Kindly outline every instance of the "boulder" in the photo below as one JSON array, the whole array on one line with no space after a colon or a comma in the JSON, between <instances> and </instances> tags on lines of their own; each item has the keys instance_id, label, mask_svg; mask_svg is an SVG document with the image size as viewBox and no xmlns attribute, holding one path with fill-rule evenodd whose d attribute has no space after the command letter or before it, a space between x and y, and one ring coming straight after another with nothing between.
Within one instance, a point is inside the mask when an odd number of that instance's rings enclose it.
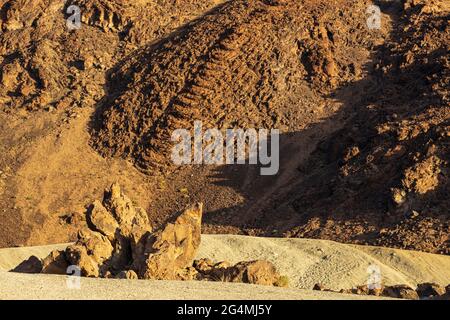
<instances>
[{"instance_id":1,"label":"boulder","mask_svg":"<svg viewBox=\"0 0 450 320\"><path fill-rule=\"evenodd\" d=\"M193 267L186 267L188 268L181 269L177 271L176 278L183 281L187 281L198 280L198 276L199 274L197 270Z\"/></svg>"},{"instance_id":2,"label":"boulder","mask_svg":"<svg viewBox=\"0 0 450 320\"><path fill-rule=\"evenodd\" d=\"M381 295L388 297L404 299L416 300L420 299L416 291L410 287L406 285L395 285L393 286L386 286L383 291Z\"/></svg>"},{"instance_id":3,"label":"boulder","mask_svg":"<svg viewBox=\"0 0 450 320\"><path fill-rule=\"evenodd\" d=\"M97 232L92 231L87 229L84 229L79 232L78 239L76 245L85 247L88 254L92 257L94 261L100 265L104 263L107 260L111 258L113 251L113 247L111 243L107 237Z\"/></svg>"},{"instance_id":4,"label":"boulder","mask_svg":"<svg viewBox=\"0 0 450 320\"><path fill-rule=\"evenodd\" d=\"M143 265L139 267L141 276L145 279L176 279L178 271L192 265L196 253L200 244L201 232L201 222L203 207L201 202L184 211L174 223L170 223L162 230L154 234L146 245L145 254L148 257Z\"/></svg>"},{"instance_id":5,"label":"boulder","mask_svg":"<svg viewBox=\"0 0 450 320\"><path fill-rule=\"evenodd\" d=\"M203 258L203 259L196 260L194 261L193 266L198 272L205 273L209 272L213 268L215 264L212 260L207 258Z\"/></svg>"},{"instance_id":6,"label":"boulder","mask_svg":"<svg viewBox=\"0 0 450 320\"><path fill-rule=\"evenodd\" d=\"M385 286L376 287L365 285L360 285L362 286L357 286L357 287L347 291L352 294L363 295L367 295L380 296L382 295L385 288L383 287Z\"/></svg>"},{"instance_id":7,"label":"boulder","mask_svg":"<svg viewBox=\"0 0 450 320\"><path fill-rule=\"evenodd\" d=\"M274 265L270 261L261 260L245 262L241 262L231 267L228 263L224 264L223 263L212 266L205 260L200 260L194 265L199 273L198 279L205 280L227 282L234 282L264 285L278 285L281 276L278 274Z\"/></svg>"},{"instance_id":8,"label":"boulder","mask_svg":"<svg viewBox=\"0 0 450 320\"><path fill-rule=\"evenodd\" d=\"M40 273L42 272L43 265L42 260L35 256L31 256L30 258L24 261L18 265L18 266L11 270L11 272L23 273L27 273L31 274Z\"/></svg>"},{"instance_id":9,"label":"boulder","mask_svg":"<svg viewBox=\"0 0 450 320\"><path fill-rule=\"evenodd\" d=\"M47 274L56 274L65 275L67 271L67 269L69 265L68 261L66 260L66 256L64 251L60 251L57 250L53 251L43 260L42 265L42 273Z\"/></svg>"},{"instance_id":10,"label":"boulder","mask_svg":"<svg viewBox=\"0 0 450 320\"><path fill-rule=\"evenodd\" d=\"M437 296L441 296L445 294L446 293L446 289L442 286L438 284L434 283L423 283L418 285L416 290L420 298L429 298Z\"/></svg>"}]
</instances>

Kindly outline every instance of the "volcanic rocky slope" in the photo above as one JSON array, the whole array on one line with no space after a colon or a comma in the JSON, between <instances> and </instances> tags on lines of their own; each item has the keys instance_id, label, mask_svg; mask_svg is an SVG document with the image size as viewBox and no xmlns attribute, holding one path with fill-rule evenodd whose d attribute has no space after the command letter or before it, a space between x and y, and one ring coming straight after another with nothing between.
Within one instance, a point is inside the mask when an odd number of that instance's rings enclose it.
<instances>
[{"instance_id":1,"label":"volcanic rocky slope","mask_svg":"<svg viewBox=\"0 0 450 320\"><path fill-rule=\"evenodd\" d=\"M449 50L448 9L443 2L407 1L400 6L393 4L382 7L393 21L392 30L383 42L355 20L364 21L365 8L361 2L354 2L352 13L341 9L331 22L333 6L320 3L313 10L306 2L290 1L229 1L172 35L139 51L121 64L111 77L111 94L100 111L98 126L94 133L94 144L103 155L128 157L142 169L154 173L157 166L166 169L170 162L170 135L175 129L192 127L193 120L201 120L206 127L231 128L282 128L286 132L295 132L300 128L294 119L302 117L299 101L303 108L314 100L318 103L327 96L341 101L346 120L342 129L319 142L316 151L299 167L300 177L269 201L243 219L237 216L248 212L249 206L237 211L235 219L229 217L207 220L214 224L231 224L247 228L248 232L279 234L286 236L315 237L344 241L395 246L447 253L448 249L448 120ZM373 51L373 62L366 66L349 56L359 57L354 48Z\"/></svg>"},{"instance_id":2,"label":"volcanic rocky slope","mask_svg":"<svg viewBox=\"0 0 450 320\"><path fill-rule=\"evenodd\" d=\"M449 253L449 181L450 103L448 92L450 81L450 36L448 11L439 12L438 7L431 4L417 5L407 2L391 37L380 49L375 60L375 81L365 86L364 102L350 119L345 127L330 138L323 141L309 162L302 170L312 171L291 196L294 200L290 202L298 212L305 213L301 227L294 228L288 235L292 236L329 238L332 233L339 234L346 225L355 224L353 234L342 234L343 238L357 239L364 227L373 231L371 244L396 245L406 248ZM319 230L328 222L331 230Z\"/></svg>"},{"instance_id":3,"label":"volcanic rocky slope","mask_svg":"<svg viewBox=\"0 0 450 320\"><path fill-rule=\"evenodd\" d=\"M370 47L375 37L370 36L363 25L352 26L349 22L357 19L364 20L364 7L355 2L356 8L351 13L341 9L336 20L330 18L336 8L330 4L320 3L313 9L306 3L295 1L238 1L226 2L168 37L141 49L123 61L111 76L110 95L100 111L98 128L94 132L94 144L101 153L107 156L129 157L142 169L153 169L159 166L167 167L170 163L171 133L177 129L191 129L195 120L202 121L204 128L281 128L285 131L297 129L300 124L294 121L303 111L297 108L299 101L305 103L318 103L316 91L326 90L357 77L358 61L354 61L346 54L353 51L358 60L358 52L353 48Z\"/></svg>"},{"instance_id":4,"label":"volcanic rocky slope","mask_svg":"<svg viewBox=\"0 0 450 320\"><path fill-rule=\"evenodd\" d=\"M141 190L138 198L149 214L149 220L159 231L186 203L205 202L204 232L317 238L445 253L449 252L448 150L449 138L449 9L446 1L407 0L400 2L381 2L382 22L380 30L370 30L366 24L369 1L256 0L213 1L182 0L172 1L89 1L79 0L64 4L56 0L0 0L0 148L1 246L24 244L31 234L51 234L60 219L55 212L82 216L87 193L99 195L111 173L105 169L115 159L125 159L140 169L138 173L127 167L116 175L141 180L128 186ZM278 176L262 178L248 165L228 168L191 167L175 168L170 160L171 134L175 129L190 129L195 120L203 121L204 127L281 129L280 170ZM80 30L67 30L65 10L72 3L81 8L83 25ZM85 219L68 219L72 231L78 229ZM51 241L73 241L65 230ZM93 190L78 190L87 184Z\"/></svg>"},{"instance_id":5,"label":"volcanic rocky slope","mask_svg":"<svg viewBox=\"0 0 450 320\"><path fill-rule=\"evenodd\" d=\"M194 0L157 2L148 0L136 1L124 1L118 0L72 1L65 4L58 0L1 0L0 5L0 63L1 67L0 108L7 111L16 110L23 107L29 110L35 110L51 106L63 109L90 102L91 99L99 100L104 92L96 86L104 84L104 72L117 62L116 58L122 57L141 44L154 40L181 25L214 5L215 1L198 1ZM71 14L65 12L70 5L79 6L83 25L79 30L68 30L66 23ZM84 103L83 98L90 100Z\"/></svg>"}]
</instances>

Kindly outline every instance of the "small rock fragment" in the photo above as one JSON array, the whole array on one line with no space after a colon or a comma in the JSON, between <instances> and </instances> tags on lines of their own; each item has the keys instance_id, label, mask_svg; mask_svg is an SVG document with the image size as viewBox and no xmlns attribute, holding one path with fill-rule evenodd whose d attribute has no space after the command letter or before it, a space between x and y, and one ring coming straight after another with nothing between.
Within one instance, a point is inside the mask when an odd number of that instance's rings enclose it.
<instances>
[{"instance_id":1,"label":"small rock fragment","mask_svg":"<svg viewBox=\"0 0 450 320\"><path fill-rule=\"evenodd\" d=\"M18 266L11 270L11 272L23 273L27 273L31 274L40 273L42 272L43 265L42 260L35 256L31 256L31 257L19 264Z\"/></svg>"},{"instance_id":2,"label":"small rock fragment","mask_svg":"<svg viewBox=\"0 0 450 320\"><path fill-rule=\"evenodd\" d=\"M138 279L138 275L132 270L128 270L126 271L122 271L114 278L119 279L123 279L136 280Z\"/></svg>"}]
</instances>

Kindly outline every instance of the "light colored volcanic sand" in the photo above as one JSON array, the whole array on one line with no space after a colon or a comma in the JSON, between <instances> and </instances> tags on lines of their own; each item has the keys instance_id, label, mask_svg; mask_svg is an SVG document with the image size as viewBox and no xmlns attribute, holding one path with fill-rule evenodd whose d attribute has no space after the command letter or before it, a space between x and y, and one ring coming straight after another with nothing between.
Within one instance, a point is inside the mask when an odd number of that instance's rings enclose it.
<instances>
[{"instance_id":1,"label":"light colored volcanic sand","mask_svg":"<svg viewBox=\"0 0 450 320\"><path fill-rule=\"evenodd\" d=\"M367 270L370 265L374 264L380 267L382 277L384 285L406 284L414 288L418 283L429 282L435 282L445 286L450 283L450 256L439 255L420 252L369 246L349 245L325 240L307 239L261 238L238 236L208 235L202 238L203 242L198 257L206 257L218 260L228 260L232 262L255 259L266 259L272 261L281 273L289 277L291 287L311 289L317 283L321 283L331 289L338 290L366 284L368 275Z\"/></svg>"},{"instance_id":2,"label":"light colored volcanic sand","mask_svg":"<svg viewBox=\"0 0 450 320\"><path fill-rule=\"evenodd\" d=\"M373 297L349 295L291 288L291 289L234 283L205 282L195 281L186 282L178 281L123 280L83 278L81 284L81 290L68 289L66 285L67 277L63 276L33 275L0 272L0 299L73 299L80 300L85 299L156 300L258 300L278 300L289 299L300 300L325 299L329 300L346 299L369 299Z\"/></svg>"},{"instance_id":3,"label":"light colored volcanic sand","mask_svg":"<svg viewBox=\"0 0 450 320\"><path fill-rule=\"evenodd\" d=\"M289 276L290 288L280 288L238 284L202 282L154 281L132 280L82 279L82 290L69 290L66 286L66 276L16 274L4 272L13 268L31 255L45 257L52 249L63 249L67 245L55 245L40 247L0 249L0 278L0 299L185 299L367 299L372 297L337 294L310 290L315 283L322 283L326 287L337 290L365 284L367 280L367 268L371 263L380 266L383 281L385 285L406 284L414 287L420 282L434 282L444 285L450 284L450 257L425 253L384 248L340 244L332 241L301 239L258 238L232 235L203 235L198 258L207 257L217 261L226 260L233 262L257 259L267 259L274 262L281 274Z\"/></svg>"}]
</instances>

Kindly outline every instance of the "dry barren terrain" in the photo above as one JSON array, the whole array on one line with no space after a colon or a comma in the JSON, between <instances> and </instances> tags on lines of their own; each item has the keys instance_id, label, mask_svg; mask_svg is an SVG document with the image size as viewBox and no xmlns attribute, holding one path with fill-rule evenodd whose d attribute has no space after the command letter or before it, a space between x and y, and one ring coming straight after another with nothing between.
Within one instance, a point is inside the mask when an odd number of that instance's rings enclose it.
<instances>
[{"instance_id":1,"label":"dry barren terrain","mask_svg":"<svg viewBox=\"0 0 450 320\"><path fill-rule=\"evenodd\" d=\"M381 28L369 29L367 8L374 3L367 0L174 0L170 1L80 0L65 3L59 0L0 0L0 248L74 242L79 229L86 226L86 205L99 198L110 184L118 181L132 201L147 210L149 221L157 230L190 203L204 202L203 232L210 234L201 252L218 259L243 260L253 257L271 260L292 279L295 288L310 289L318 281L336 290L363 284L368 261L381 263L387 281L415 286L420 280L449 284L450 222L449 184L450 106L449 94L450 74L450 5L444 0L374 1L381 11ZM280 170L275 176L261 176L257 165L197 165L175 166L170 157L173 130L192 129L194 121L201 121L206 128L280 129ZM243 288L228 297L241 298L282 294L278 289ZM81 28L71 31L67 26L67 7L72 4L81 9ZM60 278L33 277L30 297L41 298L38 288L46 281L56 288ZM0 266L6 267L12 258L29 251L0 251ZM26 282L29 276L0 274L1 283ZM128 289L157 286L167 285L133 282ZM316 294L291 290L292 298L311 297ZM184 284L172 284L167 297L172 297ZM249 235L267 238L246 238L213 234ZM198 283L189 288L197 292L204 290ZM382 247L422 251L412 253ZM228 295L233 287L222 287ZM103 289L108 290L109 280L105 280Z\"/></svg>"},{"instance_id":2,"label":"dry barren terrain","mask_svg":"<svg viewBox=\"0 0 450 320\"><path fill-rule=\"evenodd\" d=\"M445 256L412 251L342 244L324 240L261 238L227 235L204 235L197 258L210 258L216 261L228 260L234 263L243 260L266 259L272 262L282 274L287 275L290 280L289 288L279 288L231 283L132 280L96 279L83 278L81 284L82 290L72 290L67 288L65 276L46 275L30 275L4 272L14 268L32 255L43 258L52 250L65 248L67 244L22 248L0 249L0 276L2 287L0 298L63 299L192 299L341 299L381 299L380 297L368 296L346 295L329 292L320 292L311 290L316 283L321 283L330 289L337 290L344 288L352 288L367 283L368 267L372 264L380 266L383 285L405 284L415 288L419 283L432 282L445 286L450 282L449 256Z\"/></svg>"}]
</instances>

